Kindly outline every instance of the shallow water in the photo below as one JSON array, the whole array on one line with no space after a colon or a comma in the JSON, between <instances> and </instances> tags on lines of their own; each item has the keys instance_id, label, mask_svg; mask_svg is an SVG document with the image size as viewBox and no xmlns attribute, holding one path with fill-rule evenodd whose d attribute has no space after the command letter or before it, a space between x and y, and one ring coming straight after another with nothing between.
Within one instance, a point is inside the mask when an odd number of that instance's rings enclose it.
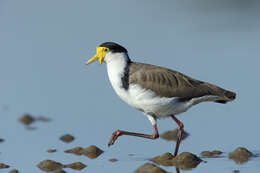
<instances>
[{"instance_id":1,"label":"shallow water","mask_svg":"<svg viewBox=\"0 0 260 173\"><path fill-rule=\"evenodd\" d=\"M79 123L69 123L64 127L63 122L53 117L51 122L35 122L30 126L34 127L34 131L26 128L18 120L18 116L15 118L12 114L13 111L11 109L7 111L2 111L2 115L10 118L5 118L5 122L1 121L1 127L6 127L2 131L2 137L6 140L0 144L1 148L1 161L11 166L9 169L2 169L0 172L4 172L15 168L22 172L42 172L36 166L40 161L48 159L57 161L66 164L80 161L88 166L82 172L86 171L93 172L132 172L145 163L151 163L148 159L167 152L172 152L175 146L175 142L168 142L161 139L153 141L144 139L125 136L119 138L113 146L107 148L107 143L110 136L105 137L103 133L111 134L103 127L94 127L96 124L87 123L87 125L83 122L76 120ZM204 162L200 163L197 167L190 170L178 170L181 172L231 172L235 170L242 172L255 172L260 169L260 157L252 157L248 162L241 164L237 164L232 160L228 159L228 153L233 151L235 148L223 150L224 143L218 148L209 141L214 141L214 137L209 134L207 138L204 138L202 144L195 139L198 134L192 134L199 131L198 130L191 133L189 137L182 142L180 152L189 151L199 156ZM90 159L84 156L77 156L63 152L76 146L87 147L92 144L96 145L105 151L97 159ZM225 152L216 158L201 157L200 152L209 149L209 150L218 149ZM64 143L58 138L66 133L71 133L76 139L70 143ZM169 172L174 172L179 171L174 167L170 167L158 166ZM49 148L57 149L57 152L51 153L46 152ZM76 116L70 116L67 121L71 122L75 121ZM250 148L253 153L258 156L260 155L259 150L254 150ZM118 161L114 162L108 160L115 157ZM68 172L76 172L75 170L65 169ZM167 120L162 120L162 124L166 124ZM92 129L98 129L97 133ZM77 127L82 126L81 129ZM205 149L200 151L201 148Z\"/></svg>"}]
</instances>

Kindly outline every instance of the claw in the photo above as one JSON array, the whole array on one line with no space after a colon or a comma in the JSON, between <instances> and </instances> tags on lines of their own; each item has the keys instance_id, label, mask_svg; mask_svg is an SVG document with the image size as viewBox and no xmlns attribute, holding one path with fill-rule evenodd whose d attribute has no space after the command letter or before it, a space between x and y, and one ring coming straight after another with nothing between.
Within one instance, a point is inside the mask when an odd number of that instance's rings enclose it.
<instances>
[{"instance_id":1,"label":"claw","mask_svg":"<svg viewBox=\"0 0 260 173\"><path fill-rule=\"evenodd\" d=\"M120 136L121 135L121 131L118 130L114 132L111 137L109 141L108 146L109 147L114 144L114 143L117 139L119 135Z\"/></svg>"},{"instance_id":2,"label":"claw","mask_svg":"<svg viewBox=\"0 0 260 173\"><path fill-rule=\"evenodd\" d=\"M115 142L110 140L108 144L108 148L109 147L114 144L114 143Z\"/></svg>"}]
</instances>

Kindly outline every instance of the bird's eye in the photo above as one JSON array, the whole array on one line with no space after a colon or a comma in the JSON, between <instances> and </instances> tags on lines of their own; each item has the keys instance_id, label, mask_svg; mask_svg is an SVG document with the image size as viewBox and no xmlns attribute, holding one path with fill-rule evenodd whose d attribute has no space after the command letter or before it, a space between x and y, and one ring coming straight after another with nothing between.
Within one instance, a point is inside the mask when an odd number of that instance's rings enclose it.
<instances>
[{"instance_id":1,"label":"bird's eye","mask_svg":"<svg viewBox=\"0 0 260 173\"><path fill-rule=\"evenodd\" d=\"M106 47L105 52L108 52L108 49Z\"/></svg>"}]
</instances>

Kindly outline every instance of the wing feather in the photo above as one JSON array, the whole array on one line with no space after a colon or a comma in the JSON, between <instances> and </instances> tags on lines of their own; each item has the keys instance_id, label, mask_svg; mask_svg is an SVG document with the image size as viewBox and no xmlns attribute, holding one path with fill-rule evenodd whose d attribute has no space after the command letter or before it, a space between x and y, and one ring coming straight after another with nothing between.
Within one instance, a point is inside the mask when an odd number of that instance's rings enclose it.
<instances>
[{"instance_id":1,"label":"wing feather","mask_svg":"<svg viewBox=\"0 0 260 173\"><path fill-rule=\"evenodd\" d=\"M148 64L139 63L131 62L129 70L129 84L137 84L141 85L141 87L149 89L156 93L158 96L165 97L178 97L182 100L186 100L197 97L201 97L206 95L210 95L219 96L224 100L228 101L232 99L225 96L225 92L230 92L215 85L204 82L194 79L176 71L161 67Z\"/></svg>"}]
</instances>

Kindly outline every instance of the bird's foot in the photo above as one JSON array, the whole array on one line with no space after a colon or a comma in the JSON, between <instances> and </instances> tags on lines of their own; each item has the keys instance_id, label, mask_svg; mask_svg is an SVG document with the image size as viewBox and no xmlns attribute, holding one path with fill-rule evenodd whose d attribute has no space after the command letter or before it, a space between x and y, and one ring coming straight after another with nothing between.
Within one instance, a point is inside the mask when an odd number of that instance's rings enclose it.
<instances>
[{"instance_id":1,"label":"bird's foot","mask_svg":"<svg viewBox=\"0 0 260 173\"><path fill-rule=\"evenodd\" d=\"M114 143L121 134L121 132L122 131L118 130L114 132L111 137L108 144L108 147L114 144Z\"/></svg>"}]
</instances>

